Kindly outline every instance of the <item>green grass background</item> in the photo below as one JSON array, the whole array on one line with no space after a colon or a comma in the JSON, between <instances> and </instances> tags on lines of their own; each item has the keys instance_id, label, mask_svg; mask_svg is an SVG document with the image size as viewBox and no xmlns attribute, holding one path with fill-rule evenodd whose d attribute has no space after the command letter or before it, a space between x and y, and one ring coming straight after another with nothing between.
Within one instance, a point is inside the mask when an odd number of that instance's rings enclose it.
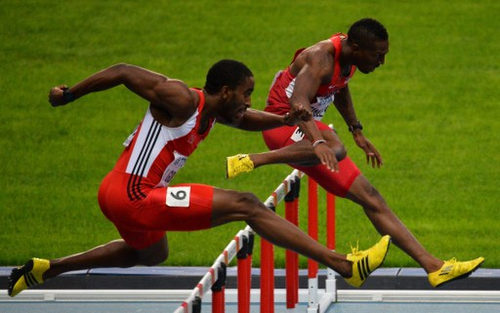
<instances>
[{"instance_id":1,"label":"green grass background","mask_svg":"<svg viewBox=\"0 0 500 313\"><path fill-rule=\"evenodd\" d=\"M500 5L499 1L322 1L62 1L6 1L0 1L0 265L18 265L33 256L53 258L85 250L119 236L97 207L96 195L101 179L112 168L122 149L121 143L143 117L147 103L122 87L87 96L65 107L51 108L46 96L52 86L63 83L71 85L99 70L119 62L136 64L185 81L191 86L203 86L206 72L210 65L223 57L244 61L253 71L256 80L253 107L263 109L269 85L276 71L287 65L296 49L314 43L340 31L346 32L352 22L366 16L375 17L385 24L390 34L390 50L384 66L370 75L356 74L350 86L357 113L365 128L365 134L379 149L386 163L382 169L372 169L365 164L363 152L355 146L337 112L331 108L324 120L335 124L353 159L386 199L388 203L431 253L442 258L468 259L482 255L486 258L485 267L500 267L499 184L499 42L498 37ZM230 181L224 179L224 158L238 152L258 152L266 149L259 133L248 133L218 125L173 182L196 182L256 193L263 201L291 170L284 165L268 166ZM165 265L210 265L243 223L236 223L205 231L168 234L171 254ZM358 241L361 247L371 245L379 237L360 208L340 198L337 202L337 250L345 252ZM415 262L393 246L384 266L418 266ZM303 181L301 225L306 225L305 207L306 189ZM284 265L281 248L277 256L278 266Z\"/></svg>"}]
</instances>

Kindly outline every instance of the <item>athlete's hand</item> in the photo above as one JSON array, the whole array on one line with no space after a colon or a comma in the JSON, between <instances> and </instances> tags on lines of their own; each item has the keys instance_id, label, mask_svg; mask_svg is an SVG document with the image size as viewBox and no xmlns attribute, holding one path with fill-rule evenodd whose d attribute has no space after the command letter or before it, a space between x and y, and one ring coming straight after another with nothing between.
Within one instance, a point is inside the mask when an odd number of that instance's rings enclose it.
<instances>
[{"instance_id":1,"label":"athlete's hand","mask_svg":"<svg viewBox=\"0 0 500 313\"><path fill-rule=\"evenodd\" d=\"M301 104L300 106L294 107L292 106L289 112L284 115L284 123L289 126L292 126L304 121L308 121L311 120L312 116L312 112L306 108Z\"/></svg>"},{"instance_id":2,"label":"athlete's hand","mask_svg":"<svg viewBox=\"0 0 500 313\"><path fill-rule=\"evenodd\" d=\"M364 137L364 135L360 132L354 132L353 135L355 141L358 146L362 149L363 149L366 155L367 164L371 164L372 168L378 167L379 169L382 164L383 166L383 161L381 155L370 141Z\"/></svg>"},{"instance_id":3,"label":"athlete's hand","mask_svg":"<svg viewBox=\"0 0 500 313\"><path fill-rule=\"evenodd\" d=\"M64 90L68 88L69 87L65 85L61 85L52 88L49 93L48 98L49 101L53 107L65 105L67 103L64 101L63 94Z\"/></svg>"},{"instance_id":4,"label":"athlete's hand","mask_svg":"<svg viewBox=\"0 0 500 313\"><path fill-rule=\"evenodd\" d=\"M322 164L326 165L328 169L332 171L339 172L338 161L332 149L325 143L322 143L317 145L313 148L316 155Z\"/></svg>"}]
</instances>

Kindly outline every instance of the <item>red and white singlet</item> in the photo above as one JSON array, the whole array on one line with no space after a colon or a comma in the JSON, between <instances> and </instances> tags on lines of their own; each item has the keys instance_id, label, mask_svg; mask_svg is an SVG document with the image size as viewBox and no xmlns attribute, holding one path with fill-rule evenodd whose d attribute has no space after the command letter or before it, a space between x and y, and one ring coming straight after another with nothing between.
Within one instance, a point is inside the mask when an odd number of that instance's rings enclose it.
<instances>
[{"instance_id":1,"label":"red and white singlet","mask_svg":"<svg viewBox=\"0 0 500 313\"><path fill-rule=\"evenodd\" d=\"M341 74L341 66L339 60L342 47L341 40L347 37L346 35L339 33L330 37L330 40L335 49L334 64L333 74L329 83L319 87L311 104L312 112L317 126L320 131L329 131L330 129L327 125L320 121L324 115L329 106L334 100L335 93L346 86L356 69L355 65L351 67L349 75L344 78ZM339 162L339 172L332 172L324 165L306 166L290 165L293 167L305 173L316 181L325 189L329 192L342 197L346 195L350 187L360 172L356 165L352 161L349 157L346 157ZM283 70L277 73L270 89L265 110L272 113L283 115L290 111L290 106L289 102L294 90L296 77L290 74L290 66ZM277 128L263 131L263 137L265 142L269 149L274 150L293 144L304 139L304 133L296 126L285 126ZM292 63L297 57L304 49L298 49L295 54Z\"/></svg>"},{"instance_id":2,"label":"red and white singlet","mask_svg":"<svg viewBox=\"0 0 500 313\"><path fill-rule=\"evenodd\" d=\"M211 218L213 187L199 184L185 184L173 186L168 186L174 176L184 165L188 157L208 134L213 126L215 120L209 121L209 126L203 133L199 134L201 114L205 101L203 91L194 89L199 95L200 101L197 109L189 119L179 127L167 127L155 120L148 107L145 117L140 124L124 143L125 148L114 168L104 179L100 187L98 198L101 209L108 219L113 222L123 238L128 244L137 249L145 248L161 239L164 235L166 230L192 230L210 228Z\"/></svg>"},{"instance_id":3,"label":"red and white singlet","mask_svg":"<svg viewBox=\"0 0 500 313\"><path fill-rule=\"evenodd\" d=\"M335 49L334 66L334 70L329 84L321 85L317 91L315 96L315 100L311 104L314 119L319 120L323 117L328 107L333 101L336 92L345 87L357 68L353 65L349 74L346 78L341 75L341 66L339 62L340 53L342 48L341 41L346 35L339 33L329 37ZM275 77L271 87L267 101L266 111L278 114L283 115L290 110L289 100L293 93L296 79L290 72L290 66L283 70L278 72ZM297 57L305 49L303 48L296 51L292 63Z\"/></svg>"}]
</instances>

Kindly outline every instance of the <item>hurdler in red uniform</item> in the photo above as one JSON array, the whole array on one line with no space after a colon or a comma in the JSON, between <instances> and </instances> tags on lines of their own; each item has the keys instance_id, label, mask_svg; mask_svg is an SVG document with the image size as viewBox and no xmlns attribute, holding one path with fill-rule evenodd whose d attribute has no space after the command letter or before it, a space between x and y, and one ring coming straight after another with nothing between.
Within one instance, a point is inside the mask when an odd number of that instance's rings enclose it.
<instances>
[{"instance_id":1,"label":"hurdler in red uniform","mask_svg":"<svg viewBox=\"0 0 500 313\"><path fill-rule=\"evenodd\" d=\"M285 125L294 125L300 121L311 119L311 114L304 109L295 110L289 114L280 115L249 109L254 85L253 75L244 64L231 60L223 60L210 67L203 90L190 89L182 82L135 66L120 64L106 69L91 76L72 87L58 86L51 89L49 99L53 106L64 105L89 93L108 89L122 84L150 103L145 116L138 128L125 143L126 147L113 170L105 177L99 190L99 203L104 214L114 223L122 238L80 253L52 260L33 258L22 267L13 269L9 278L8 294L14 296L26 288L34 286L67 271L103 267L128 267L136 265L155 265L165 261L168 255L168 245L165 232L176 230L195 230L213 227L233 221L245 221L258 234L272 243L298 252L337 271L352 285L360 286L371 272L381 265L388 250L391 237L385 236L372 248L346 256L332 251L315 241L294 225L283 219L270 210L253 194L197 184L168 185L172 179L198 145L208 135L215 121L245 130L260 131Z\"/></svg>"},{"instance_id":2,"label":"hurdler in red uniform","mask_svg":"<svg viewBox=\"0 0 500 313\"><path fill-rule=\"evenodd\" d=\"M211 226L211 209L213 187L199 184L186 184L174 186L168 186L174 176L184 165L187 159L200 143L209 133L214 122L214 118L208 121L208 128L200 133L200 121L205 102L205 96L201 90L191 89L199 95L199 101L197 109L185 123L177 127L167 127L155 120L149 109L140 125L124 143L126 147L114 168L104 179L99 190L98 200L102 211L115 225L125 241L135 248L140 249L147 247L161 239L165 234L165 230L192 230L205 229ZM189 200L182 205L182 200L189 194ZM196 218L187 218L191 216L196 216Z\"/></svg>"},{"instance_id":3,"label":"hurdler in red uniform","mask_svg":"<svg viewBox=\"0 0 500 313\"><path fill-rule=\"evenodd\" d=\"M389 48L388 35L384 26L375 20L367 18L355 22L350 28L347 35L338 34L297 52L291 64L284 70L278 73L270 90L265 110L278 114L284 114L305 106L312 113L315 120L305 121L296 126L286 126L263 131L263 136L267 146L273 151L249 155L243 154L227 158L227 174L229 178L263 165L277 163L286 163L304 172L331 193L347 198L360 205L374 226L382 235L389 234L398 246L421 265L426 270L430 284L434 286L468 275L483 262L483 257L467 262L443 261L430 254L417 240L393 212L380 194L360 172L356 165L350 160L340 139L328 126L320 121L328 107L333 104L346 122L356 144L365 152L367 161L374 167L381 167L382 158L376 148L363 134L361 124L356 115L349 90L348 83L356 69L365 74L371 72L384 63Z\"/></svg>"},{"instance_id":4,"label":"hurdler in red uniform","mask_svg":"<svg viewBox=\"0 0 500 313\"><path fill-rule=\"evenodd\" d=\"M330 104L334 101L336 93L345 87L350 79L354 74L356 67L353 65L349 66L347 72L343 74L341 65L339 61L342 47L341 41L346 40L346 35L338 33L328 38L334 50L333 62L334 60L331 78L328 83L319 86L310 104L311 109L317 128L321 131L330 131L329 126L321 122L321 120ZM326 165L320 164L312 166L301 166L297 164L293 166L313 178L330 192L341 196L345 196L354 180L361 173L356 165L351 161L349 157L346 157L338 163L339 168L339 172L333 172L327 169ZM289 66L284 70L277 73L270 90L267 100L267 104L265 111L271 112L277 114L287 114L291 109L289 101L294 91L296 75L292 74ZM304 132L297 126L286 126L269 130L263 132L263 137L270 150L275 150L298 142L304 140ZM305 49L300 49L295 54L292 64L296 59Z\"/></svg>"}]
</instances>

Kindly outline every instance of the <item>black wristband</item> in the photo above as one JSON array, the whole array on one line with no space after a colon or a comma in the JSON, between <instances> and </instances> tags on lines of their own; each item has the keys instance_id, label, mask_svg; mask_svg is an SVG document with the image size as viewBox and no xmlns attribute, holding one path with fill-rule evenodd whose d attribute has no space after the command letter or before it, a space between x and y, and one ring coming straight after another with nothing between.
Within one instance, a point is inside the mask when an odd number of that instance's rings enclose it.
<instances>
[{"instance_id":1,"label":"black wristband","mask_svg":"<svg viewBox=\"0 0 500 313\"><path fill-rule=\"evenodd\" d=\"M352 125L349 125L348 128L349 132L353 133L354 131L360 129L358 130L362 130L363 128L362 124L359 122L361 121L357 121L356 124Z\"/></svg>"},{"instance_id":2,"label":"black wristband","mask_svg":"<svg viewBox=\"0 0 500 313\"><path fill-rule=\"evenodd\" d=\"M71 92L69 88L67 88L63 90L63 98L65 103L69 103L75 100L75 95Z\"/></svg>"}]
</instances>

